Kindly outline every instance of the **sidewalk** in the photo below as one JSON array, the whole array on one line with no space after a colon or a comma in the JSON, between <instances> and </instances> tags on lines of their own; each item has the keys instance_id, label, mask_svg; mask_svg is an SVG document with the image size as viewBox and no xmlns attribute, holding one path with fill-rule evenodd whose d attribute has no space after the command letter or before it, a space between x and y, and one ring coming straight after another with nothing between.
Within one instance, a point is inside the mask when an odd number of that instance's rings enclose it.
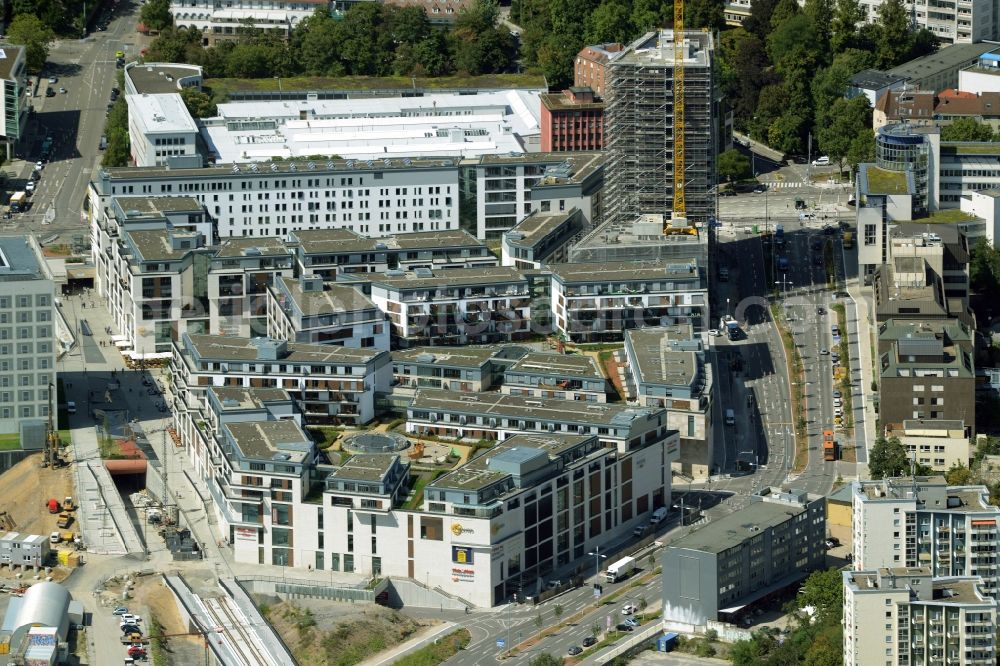
<instances>
[{"instance_id":1,"label":"sidewalk","mask_svg":"<svg viewBox=\"0 0 1000 666\"><path fill-rule=\"evenodd\" d=\"M859 462L856 466L857 478L867 478L867 453L874 444L877 436L877 416L874 406L874 401L870 399L873 367L873 360L871 344L871 327L873 320L868 301L862 292L863 287L856 278L847 281L847 290L852 299L856 315L856 326L855 331L858 350L859 366L859 382L860 398L863 403L864 424L855 424L855 441L859 447L863 442L866 448L865 462ZM863 432L858 432L859 427L863 428Z\"/></svg>"}]
</instances>

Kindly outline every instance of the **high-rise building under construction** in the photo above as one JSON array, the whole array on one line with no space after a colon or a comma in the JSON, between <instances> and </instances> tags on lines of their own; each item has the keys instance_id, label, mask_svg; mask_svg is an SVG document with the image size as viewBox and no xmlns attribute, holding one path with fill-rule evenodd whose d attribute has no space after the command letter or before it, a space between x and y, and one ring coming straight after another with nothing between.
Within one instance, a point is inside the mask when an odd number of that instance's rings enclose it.
<instances>
[{"instance_id":1,"label":"high-rise building under construction","mask_svg":"<svg viewBox=\"0 0 1000 666\"><path fill-rule=\"evenodd\" d=\"M672 216L674 209L675 118L674 111L676 53L683 53L684 120L686 220L677 224L703 226L715 212L715 166L719 102L713 74L713 40L711 32L682 31L683 49L675 50L673 30L650 32L610 57L606 74L605 145L608 155L605 171L605 222L624 231L629 229L644 215Z\"/></svg>"}]
</instances>

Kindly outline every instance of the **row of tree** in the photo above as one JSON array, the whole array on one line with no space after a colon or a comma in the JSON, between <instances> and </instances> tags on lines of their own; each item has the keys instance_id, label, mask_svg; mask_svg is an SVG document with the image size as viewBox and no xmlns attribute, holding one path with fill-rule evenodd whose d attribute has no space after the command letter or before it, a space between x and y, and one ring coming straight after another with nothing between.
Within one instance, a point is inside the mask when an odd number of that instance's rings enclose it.
<instances>
[{"instance_id":1,"label":"row of tree","mask_svg":"<svg viewBox=\"0 0 1000 666\"><path fill-rule=\"evenodd\" d=\"M450 29L440 29L431 25L424 10L419 7L399 7L377 3L357 3L340 16L321 10L299 24L286 41L249 23L240 28L239 40L220 42L209 48L203 48L201 31L183 26L166 26L150 47L148 59L203 65L207 77L263 78L304 75L319 76L363 75L368 76L438 76L461 72L476 75L510 71L516 59L516 43L509 30L499 22L499 9L493 0L478 0L473 5L461 11Z\"/></svg>"}]
</instances>

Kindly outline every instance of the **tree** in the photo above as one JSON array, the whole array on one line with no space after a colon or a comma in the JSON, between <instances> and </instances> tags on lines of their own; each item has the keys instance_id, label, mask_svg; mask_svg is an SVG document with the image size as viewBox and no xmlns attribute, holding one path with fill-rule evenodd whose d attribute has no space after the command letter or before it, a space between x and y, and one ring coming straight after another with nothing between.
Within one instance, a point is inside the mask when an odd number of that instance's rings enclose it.
<instances>
[{"instance_id":1,"label":"tree","mask_svg":"<svg viewBox=\"0 0 1000 666\"><path fill-rule=\"evenodd\" d=\"M728 181L739 180L743 180L752 176L750 159L735 149L729 149L719 155L718 162L718 173Z\"/></svg>"},{"instance_id":2,"label":"tree","mask_svg":"<svg viewBox=\"0 0 1000 666\"><path fill-rule=\"evenodd\" d=\"M560 618L564 611L562 604L557 604L553 607L553 611L555 619L558 622Z\"/></svg>"},{"instance_id":3,"label":"tree","mask_svg":"<svg viewBox=\"0 0 1000 666\"><path fill-rule=\"evenodd\" d=\"M970 117L964 117L956 120L941 129L941 140L946 141L963 141L986 142L993 141L995 138L992 129L988 126Z\"/></svg>"},{"instance_id":4,"label":"tree","mask_svg":"<svg viewBox=\"0 0 1000 666\"><path fill-rule=\"evenodd\" d=\"M776 74L772 73L763 41L755 35L741 28L737 28L721 32L720 45L721 84L727 101L732 106L738 127L745 128L752 117L758 104L758 97L763 87L772 81Z\"/></svg>"},{"instance_id":5,"label":"tree","mask_svg":"<svg viewBox=\"0 0 1000 666\"><path fill-rule=\"evenodd\" d=\"M724 13L725 2L719 0L686 0L685 9L685 29L708 29L714 32L720 31L726 27Z\"/></svg>"},{"instance_id":6,"label":"tree","mask_svg":"<svg viewBox=\"0 0 1000 666\"><path fill-rule=\"evenodd\" d=\"M590 630L591 635L596 639L599 634L600 634L601 628L599 624L595 622L591 625Z\"/></svg>"},{"instance_id":7,"label":"tree","mask_svg":"<svg viewBox=\"0 0 1000 666\"><path fill-rule=\"evenodd\" d=\"M772 32L783 22L800 13L800 7L797 0L779 0L774 9L770 19L770 27Z\"/></svg>"},{"instance_id":8,"label":"tree","mask_svg":"<svg viewBox=\"0 0 1000 666\"><path fill-rule=\"evenodd\" d=\"M40 21L38 17L32 14L21 14L16 16L7 28L6 39L11 43L25 46L26 67L30 73L37 74L43 70L48 55L49 47L55 36L54 32Z\"/></svg>"},{"instance_id":9,"label":"tree","mask_svg":"<svg viewBox=\"0 0 1000 666\"><path fill-rule=\"evenodd\" d=\"M750 15L743 22L742 27L762 40L766 39L771 29L771 18L779 0L759 0L752 3Z\"/></svg>"},{"instance_id":10,"label":"tree","mask_svg":"<svg viewBox=\"0 0 1000 666\"><path fill-rule=\"evenodd\" d=\"M188 110L194 118L205 118L217 115L217 107L209 95L192 87L183 88L180 94Z\"/></svg>"},{"instance_id":11,"label":"tree","mask_svg":"<svg viewBox=\"0 0 1000 666\"><path fill-rule=\"evenodd\" d=\"M882 69L890 69L905 60L904 55L908 53L913 43L913 38L910 29L910 19L902 0L885 0L879 7L877 11L877 20L875 24L877 65Z\"/></svg>"},{"instance_id":12,"label":"tree","mask_svg":"<svg viewBox=\"0 0 1000 666\"><path fill-rule=\"evenodd\" d=\"M843 583L840 569L831 568L826 570L816 571L810 574L803 584L794 602L796 609L801 610L808 606L816 610L814 616L816 622L827 624L837 624L841 621L843 610Z\"/></svg>"},{"instance_id":13,"label":"tree","mask_svg":"<svg viewBox=\"0 0 1000 666\"><path fill-rule=\"evenodd\" d=\"M543 620L540 612L538 613L537 613L534 619L534 623L537 629L541 629L543 625Z\"/></svg>"},{"instance_id":14,"label":"tree","mask_svg":"<svg viewBox=\"0 0 1000 666\"><path fill-rule=\"evenodd\" d=\"M855 45L858 35L858 26L865 18L865 13L858 0L836 0L831 23L831 47L834 52L838 53L850 46Z\"/></svg>"},{"instance_id":15,"label":"tree","mask_svg":"<svg viewBox=\"0 0 1000 666\"><path fill-rule=\"evenodd\" d=\"M851 165L852 171L858 162L866 160L869 144L874 150L874 135L871 125L872 111L865 96L859 96L847 101L842 97L836 99L825 114L824 123L818 127L817 136L820 149L832 159L838 161L842 171L845 160Z\"/></svg>"},{"instance_id":16,"label":"tree","mask_svg":"<svg viewBox=\"0 0 1000 666\"><path fill-rule=\"evenodd\" d=\"M818 40L818 44L823 51L828 51L832 30L832 22L834 10L833 0L806 0L805 4L803 8L803 13L812 21Z\"/></svg>"},{"instance_id":17,"label":"tree","mask_svg":"<svg viewBox=\"0 0 1000 666\"><path fill-rule=\"evenodd\" d=\"M392 34L387 23L388 6L377 3L359 3L351 6L344 15L342 20L336 23L336 34L339 41L337 49L340 61L344 63L347 73L353 75L384 76L391 73L395 47Z\"/></svg>"},{"instance_id":18,"label":"tree","mask_svg":"<svg viewBox=\"0 0 1000 666\"><path fill-rule=\"evenodd\" d=\"M872 479L879 479L897 477L908 473L910 469L910 461L907 451L896 437L885 438L880 436L870 451L868 467Z\"/></svg>"},{"instance_id":19,"label":"tree","mask_svg":"<svg viewBox=\"0 0 1000 666\"><path fill-rule=\"evenodd\" d=\"M820 630L809 645L804 655L803 666L840 666L844 663L843 656L843 641L842 628L835 626L826 626Z\"/></svg>"},{"instance_id":20,"label":"tree","mask_svg":"<svg viewBox=\"0 0 1000 666\"><path fill-rule=\"evenodd\" d=\"M590 15L586 22L585 41L589 44L596 44L610 42L628 42L635 32L632 23L631 13L627 4L610 0L604 0Z\"/></svg>"},{"instance_id":21,"label":"tree","mask_svg":"<svg viewBox=\"0 0 1000 666\"><path fill-rule=\"evenodd\" d=\"M531 658L528 663L529 666L562 666L563 661L554 657L548 653L541 653Z\"/></svg>"},{"instance_id":22,"label":"tree","mask_svg":"<svg viewBox=\"0 0 1000 666\"><path fill-rule=\"evenodd\" d=\"M985 239L980 239L972 248L970 254L970 285L974 293L978 295L994 295L1000 292L1000 252Z\"/></svg>"},{"instance_id":23,"label":"tree","mask_svg":"<svg viewBox=\"0 0 1000 666\"><path fill-rule=\"evenodd\" d=\"M633 0L631 14L631 24L636 35L662 27L672 22L673 10L672 1L666 2L662 0Z\"/></svg>"},{"instance_id":24,"label":"tree","mask_svg":"<svg viewBox=\"0 0 1000 666\"><path fill-rule=\"evenodd\" d=\"M472 5L460 11L451 34L454 46L456 69L473 75L502 72L509 69L514 57L515 47L513 39L509 31L505 26L499 25L499 10L495 0L476 0Z\"/></svg>"},{"instance_id":25,"label":"tree","mask_svg":"<svg viewBox=\"0 0 1000 666\"><path fill-rule=\"evenodd\" d=\"M945 478L948 484L954 486L960 486L968 484L971 480L972 474L971 470L959 461L955 461L945 474Z\"/></svg>"},{"instance_id":26,"label":"tree","mask_svg":"<svg viewBox=\"0 0 1000 666\"><path fill-rule=\"evenodd\" d=\"M336 23L325 9L319 9L311 16L300 22L293 32L290 40L303 72L310 75L322 76L324 75L333 76L344 75L345 69L339 57L340 50L339 33Z\"/></svg>"},{"instance_id":27,"label":"tree","mask_svg":"<svg viewBox=\"0 0 1000 666\"><path fill-rule=\"evenodd\" d=\"M142 7L140 13L140 20L147 28L158 32L173 24L173 20L169 10L170 6L169 0L148 0Z\"/></svg>"}]
</instances>

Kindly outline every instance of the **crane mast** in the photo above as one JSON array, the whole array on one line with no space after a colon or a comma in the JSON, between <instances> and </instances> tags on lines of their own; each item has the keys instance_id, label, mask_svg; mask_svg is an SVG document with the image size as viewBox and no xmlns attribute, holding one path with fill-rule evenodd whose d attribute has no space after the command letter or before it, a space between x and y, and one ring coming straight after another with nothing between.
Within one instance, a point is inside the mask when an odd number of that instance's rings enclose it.
<instances>
[{"instance_id":1,"label":"crane mast","mask_svg":"<svg viewBox=\"0 0 1000 666\"><path fill-rule=\"evenodd\" d=\"M683 66L684 54L684 0L674 0L674 18L673 33L674 55L673 95L673 216L664 233L676 233L687 226L687 219L685 188L686 161L685 156L685 70Z\"/></svg>"}]
</instances>

